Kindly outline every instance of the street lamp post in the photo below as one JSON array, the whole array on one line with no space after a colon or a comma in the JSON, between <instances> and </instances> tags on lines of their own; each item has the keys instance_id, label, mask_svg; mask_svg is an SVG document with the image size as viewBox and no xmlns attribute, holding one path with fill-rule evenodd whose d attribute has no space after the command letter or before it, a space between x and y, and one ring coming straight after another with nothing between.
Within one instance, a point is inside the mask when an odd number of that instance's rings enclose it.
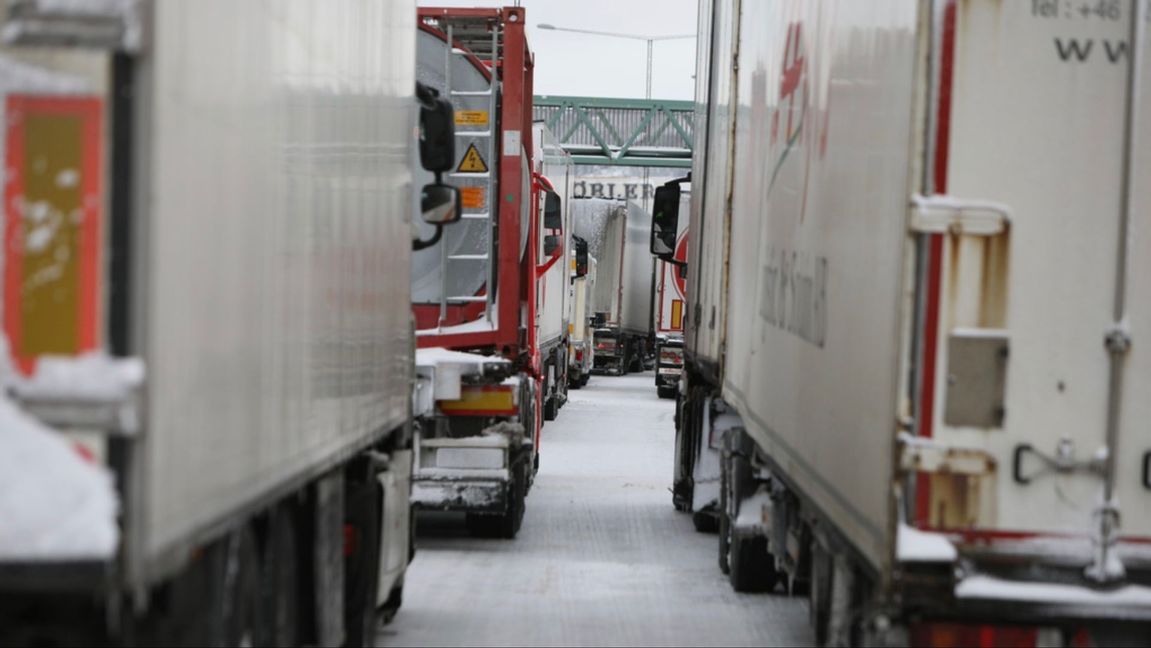
<instances>
[{"instance_id":1,"label":"street lamp post","mask_svg":"<svg viewBox=\"0 0 1151 648\"><path fill-rule=\"evenodd\" d=\"M653 42L658 41L691 38L695 38L695 34L687 34L656 36L631 34L559 27L549 24L538 24L539 29L569 32L646 41L647 57L645 99L651 100L652 81Z\"/></svg>"}]
</instances>

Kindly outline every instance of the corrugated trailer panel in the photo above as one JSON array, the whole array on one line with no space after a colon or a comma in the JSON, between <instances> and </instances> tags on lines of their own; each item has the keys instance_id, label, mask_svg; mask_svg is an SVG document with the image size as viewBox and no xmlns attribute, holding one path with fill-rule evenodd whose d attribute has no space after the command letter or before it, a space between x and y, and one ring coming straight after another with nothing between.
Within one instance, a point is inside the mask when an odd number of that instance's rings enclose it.
<instances>
[{"instance_id":1,"label":"corrugated trailer panel","mask_svg":"<svg viewBox=\"0 0 1151 648\"><path fill-rule=\"evenodd\" d=\"M738 407L749 433L784 471L784 477L806 493L876 568L888 563L893 529L889 490L897 419L903 258L911 163L917 15L915 3L853 2L742 3L739 38L738 105L732 204L724 398Z\"/></svg>"},{"instance_id":2,"label":"corrugated trailer panel","mask_svg":"<svg viewBox=\"0 0 1151 648\"><path fill-rule=\"evenodd\" d=\"M201 2L151 4L148 47L141 53L139 164L144 179L136 186L143 268L138 292L143 331L140 342L149 372L141 482L132 490L146 499L135 503L135 556L155 561L196 533L281 485L327 466L407 419L411 351L409 314L393 306L408 298L412 147L414 127L414 14L404 3L346 1L321 7L307 2L261 3Z\"/></svg>"},{"instance_id":3,"label":"corrugated trailer panel","mask_svg":"<svg viewBox=\"0 0 1151 648\"><path fill-rule=\"evenodd\" d=\"M652 329L652 308L655 264L649 248L651 224L651 213L634 202L628 202L626 210L626 230L624 246L621 317L620 324L623 332L638 335L648 335Z\"/></svg>"}]
</instances>

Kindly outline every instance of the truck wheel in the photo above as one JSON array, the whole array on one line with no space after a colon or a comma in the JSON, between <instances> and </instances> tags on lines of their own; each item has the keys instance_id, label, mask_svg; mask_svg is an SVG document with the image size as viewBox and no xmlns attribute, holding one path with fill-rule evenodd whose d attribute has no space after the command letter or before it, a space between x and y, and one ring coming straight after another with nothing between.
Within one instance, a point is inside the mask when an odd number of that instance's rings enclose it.
<instances>
[{"instance_id":1,"label":"truck wheel","mask_svg":"<svg viewBox=\"0 0 1151 648\"><path fill-rule=\"evenodd\" d=\"M231 601L231 605L224 608L225 646L257 645L259 639L267 634L263 622L263 610L260 584L261 576L260 562L254 533L251 528L245 528L226 539L228 555L235 561L235 570L226 567L224 576L225 588L224 601Z\"/></svg>"},{"instance_id":2,"label":"truck wheel","mask_svg":"<svg viewBox=\"0 0 1151 648\"><path fill-rule=\"evenodd\" d=\"M811 545L811 562L809 614L809 620L812 627L816 645L822 646L827 644L831 607L830 595L832 580L831 558L828 552L813 537Z\"/></svg>"},{"instance_id":3,"label":"truck wheel","mask_svg":"<svg viewBox=\"0 0 1151 648\"><path fill-rule=\"evenodd\" d=\"M730 574L729 552L731 539L731 523L728 515L730 480L728 466L731 457L721 457L720 494L718 505L717 527L718 543L718 563L722 574Z\"/></svg>"},{"instance_id":4,"label":"truck wheel","mask_svg":"<svg viewBox=\"0 0 1151 648\"><path fill-rule=\"evenodd\" d=\"M762 536L744 536L736 535L731 538L728 557L729 569L729 581L736 592L768 592L774 590L780 579L780 574L774 569L774 560L768 552L767 539Z\"/></svg>"},{"instance_id":5,"label":"truck wheel","mask_svg":"<svg viewBox=\"0 0 1151 648\"><path fill-rule=\"evenodd\" d=\"M657 394L658 398L663 399L668 399L675 398L676 392L675 387L659 386L657 388Z\"/></svg>"},{"instance_id":6,"label":"truck wheel","mask_svg":"<svg viewBox=\"0 0 1151 648\"><path fill-rule=\"evenodd\" d=\"M544 407L544 421L554 421L558 415L558 397L554 396L545 400Z\"/></svg>"},{"instance_id":7,"label":"truck wheel","mask_svg":"<svg viewBox=\"0 0 1151 648\"><path fill-rule=\"evenodd\" d=\"M515 539L521 526L525 510L526 473L528 462L523 461L515 471L514 477L508 486L508 506L505 512L497 515L470 513L466 514L466 525L470 534L476 537Z\"/></svg>"},{"instance_id":8,"label":"truck wheel","mask_svg":"<svg viewBox=\"0 0 1151 648\"><path fill-rule=\"evenodd\" d=\"M579 381L580 387L586 387L590 379L590 372L585 372L587 373L583 373Z\"/></svg>"},{"instance_id":9,"label":"truck wheel","mask_svg":"<svg viewBox=\"0 0 1151 648\"><path fill-rule=\"evenodd\" d=\"M719 519L714 502L713 503L693 513L692 518L693 526L696 531L700 533L717 533L719 529ZM687 507L690 511L690 502Z\"/></svg>"},{"instance_id":10,"label":"truck wheel","mask_svg":"<svg viewBox=\"0 0 1151 648\"><path fill-rule=\"evenodd\" d=\"M376 623L376 607L379 571L381 498L380 487L369 473L365 481L348 480L346 488L345 519L346 541L350 546L345 546L345 591L344 595L346 646L374 646Z\"/></svg>"},{"instance_id":11,"label":"truck wheel","mask_svg":"<svg viewBox=\"0 0 1151 648\"><path fill-rule=\"evenodd\" d=\"M281 505L273 512L269 526L266 551L261 572L262 598L264 607L265 635L257 645L278 646L293 646L299 643L298 621L301 616L299 593L297 535L292 509L287 505Z\"/></svg>"}]
</instances>

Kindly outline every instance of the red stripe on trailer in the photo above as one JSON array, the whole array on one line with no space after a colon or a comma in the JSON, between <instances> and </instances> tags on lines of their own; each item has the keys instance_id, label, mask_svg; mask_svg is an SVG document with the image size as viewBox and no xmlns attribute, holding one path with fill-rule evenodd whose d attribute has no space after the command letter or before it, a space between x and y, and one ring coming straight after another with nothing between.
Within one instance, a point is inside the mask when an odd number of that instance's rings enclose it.
<instances>
[{"instance_id":1,"label":"red stripe on trailer","mask_svg":"<svg viewBox=\"0 0 1151 648\"><path fill-rule=\"evenodd\" d=\"M958 529L929 527L923 530L944 535L960 537L965 544L991 544L1002 541L1013 541L1037 539L1076 540L1082 540L1089 537L1084 535L1056 533L1042 533L1030 531L999 529ZM1120 536L1118 542L1139 545L1151 545L1151 537L1131 536Z\"/></svg>"},{"instance_id":2,"label":"red stripe on trailer","mask_svg":"<svg viewBox=\"0 0 1151 648\"><path fill-rule=\"evenodd\" d=\"M942 272L943 234L929 235L926 297L923 338L923 366L921 392L919 435L932 438L935 404L938 335ZM940 76L937 108L937 125L933 181L933 191L937 194L946 194L947 188L955 43L956 5L955 0L949 0L945 9L942 27L940 59ZM916 526L926 526L930 519L930 476L921 473L916 479Z\"/></svg>"}]
</instances>

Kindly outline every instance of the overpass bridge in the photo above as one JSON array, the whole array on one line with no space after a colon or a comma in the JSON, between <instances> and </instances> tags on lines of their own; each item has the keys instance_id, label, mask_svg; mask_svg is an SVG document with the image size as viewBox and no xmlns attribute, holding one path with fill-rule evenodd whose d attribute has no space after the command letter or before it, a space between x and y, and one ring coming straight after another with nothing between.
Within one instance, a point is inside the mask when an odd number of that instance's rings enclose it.
<instances>
[{"instance_id":1,"label":"overpass bridge","mask_svg":"<svg viewBox=\"0 0 1151 648\"><path fill-rule=\"evenodd\" d=\"M534 99L534 120L544 121L578 165L691 168L694 104L689 101L678 101L537 95Z\"/></svg>"}]
</instances>

